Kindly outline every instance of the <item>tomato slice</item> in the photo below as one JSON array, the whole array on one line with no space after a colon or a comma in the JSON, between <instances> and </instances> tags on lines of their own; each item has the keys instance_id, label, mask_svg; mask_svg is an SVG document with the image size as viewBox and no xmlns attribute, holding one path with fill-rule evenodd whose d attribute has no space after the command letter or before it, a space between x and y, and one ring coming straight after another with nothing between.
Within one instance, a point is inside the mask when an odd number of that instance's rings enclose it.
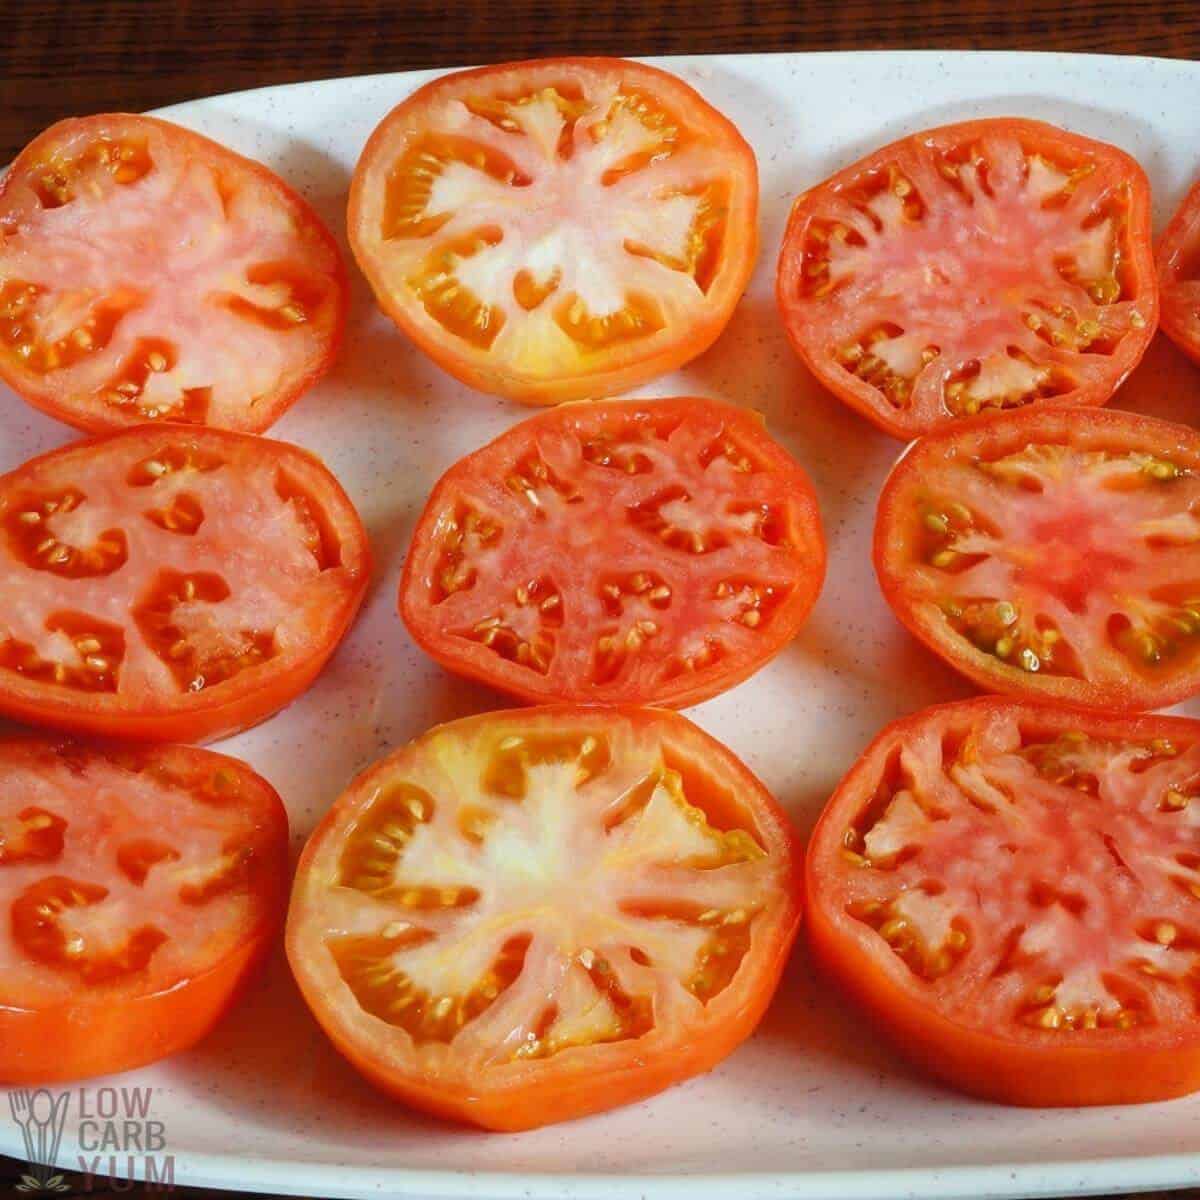
<instances>
[{"instance_id":1,"label":"tomato slice","mask_svg":"<svg viewBox=\"0 0 1200 1200\"><path fill-rule=\"evenodd\" d=\"M287 817L279 798L269 784L236 759L189 747L119 748L26 738L0 740L0 903L8 915L0 928L0 1080L10 1084L80 1078L130 1069L186 1048L203 1036L228 1007L241 983L269 944L282 919L287 877Z\"/></svg>"},{"instance_id":2,"label":"tomato slice","mask_svg":"<svg viewBox=\"0 0 1200 1200\"><path fill-rule=\"evenodd\" d=\"M808 930L813 951L907 1056L947 1083L981 1097L1025 1105L1117 1104L1166 1099L1200 1087L1200 722L1172 718L1115 716L986 698L926 710L887 726L845 777L816 825L807 859Z\"/></svg>"},{"instance_id":3,"label":"tomato slice","mask_svg":"<svg viewBox=\"0 0 1200 1200\"><path fill-rule=\"evenodd\" d=\"M1006 118L967 122L916 133L879 150L801 195L793 207L779 260L778 301L792 345L823 385L886 432L907 439L984 410L1043 403L1103 405L1140 359L1154 334L1157 312L1148 179L1138 164L1119 149L1039 122Z\"/></svg>"},{"instance_id":4,"label":"tomato slice","mask_svg":"<svg viewBox=\"0 0 1200 1200\"><path fill-rule=\"evenodd\" d=\"M751 675L792 639L815 602L824 575L825 551L815 495L805 472L765 433L758 415L713 401L679 397L667 400L594 402L533 416L452 467L437 484L415 531L401 586L400 609L415 640L444 666L526 699L688 705L717 694Z\"/></svg>"},{"instance_id":5,"label":"tomato slice","mask_svg":"<svg viewBox=\"0 0 1200 1200\"><path fill-rule=\"evenodd\" d=\"M339 484L316 458L291 445L222 430L149 425L51 451L0 477L0 594L7 598L0 620L0 712L18 719L75 731L154 740L195 740L235 732L279 710L311 683L350 624L369 580L369 550L361 521Z\"/></svg>"},{"instance_id":6,"label":"tomato slice","mask_svg":"<svg viewBox=\"0 0 1200 1200\"><path fill-rule=\"evenodd\" d=\"M980 419L920 440L898 463L881 493L875 535L875 564L885 595L900 620L939 655L987 690L1117 710L1162 708L1200 690L1200 434L1190 428L1122 411L1041 408Z\"/></svg>"},{"instance_id":7,"label":"tomato slice","mask_svg":"<svg viewBox=\"0 0 1200 1200\"><path fill-rule=\"evenodd\" d=\"M308 204L268 169L180 126L140 115L104 114L55 123L22 151L0 184L0 378L36 407L83 430L104 431L149 421L188 422L256 432L266 429L329 365L340 341L349 295L338 246Z\"/></svg>"},{"instance_id":8,"label":"tomato slice","mask_svg":"<svg viewBox=\"0 0 1200 1200\"><path fill-rule=\"evenodd\" d=\"M1161 237L1157 252L1157 267L1161 298L1161 321L1163 330L1193 360L1200 364L1200 181L1196 181Z\"/></svg>"},{"instance_id":9,"label":"tomato slice","mask_svg":"<svg viewBox=\"0 0 1200 1200\"><path fill-rule=\"evenodd\" d=\"M765 789L730 752L680 716L663 711L581 706L518 710L475 716L434 729L361 774L330 810L306 846L296 875L287 930L288 957L305 999L338 1049L379 1088L420 1109L494 1129L515 1130L565 1120L642 1098L715 1065L751 1033L771 998L799 923L797 847L786 818Z\"/></svg>"},{"instance_id":10,"label":"tomato slice","mask_svg":"<svg viewBox=\"0 0 1200 1200\"><path fill-rule=\"evenodd\" d=\"M348 217L351 246L383 309L440 366L472 387L536 404L617 393L673 369L704 351L718 337L747 283L756 257L757 168L753 152L731 123L678 78L655 68L618 59L565 57L450 73L417 90L384 118L362 153L352 183Z\"/></svg>"}]
</instances>

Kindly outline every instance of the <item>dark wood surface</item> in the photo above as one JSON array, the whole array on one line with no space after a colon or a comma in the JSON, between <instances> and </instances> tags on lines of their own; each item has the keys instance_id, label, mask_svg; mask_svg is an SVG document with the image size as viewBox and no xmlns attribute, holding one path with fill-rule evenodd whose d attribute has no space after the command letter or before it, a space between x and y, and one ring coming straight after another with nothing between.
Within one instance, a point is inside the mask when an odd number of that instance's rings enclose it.
<instances>
[{"instance_id":1,"label":"dark wood surface","mask_svg":"<svg viewBox=\"0 0 1200 1200\"><path fill-rule=\"evenodd\" d=\"M1139 54L1200 59L1200 0L831 0L705 0L695 3L630 0L228 0L0 0L0 163L8 160L40 129L66 115L115 110L142 110L204 95L299 80L570 53L637 55L766 51L907 48L1026 49ZM0 1155L0 1196L21 1195L13 1189L24 1166ZM141 1195L144 1189L82 1191L82 1180L69 1178L71 1194L99 1197ZM212 1200L229 1194L179 1187L173 1195L190 1200ZM1200 1189L1173 1195L1200 1200Z\"/></svg>"},{"instance_id":2,"label":"dark wood surface","mask_svg":"<svg viewBox=\"0 0 1200 1200\"><path fill-rule=\"evenodd\" d=\"M6 161L38 131L64 115L110 110L141 110L199 96L288 81L412 68L457 65L560 53L653 54L920 47L1046 49L1200 57L1200 2L1194 0L757 0L701 0L691 3L648 0L252 0L0 0L0 162Z\"/></svg>"}]
</instances>

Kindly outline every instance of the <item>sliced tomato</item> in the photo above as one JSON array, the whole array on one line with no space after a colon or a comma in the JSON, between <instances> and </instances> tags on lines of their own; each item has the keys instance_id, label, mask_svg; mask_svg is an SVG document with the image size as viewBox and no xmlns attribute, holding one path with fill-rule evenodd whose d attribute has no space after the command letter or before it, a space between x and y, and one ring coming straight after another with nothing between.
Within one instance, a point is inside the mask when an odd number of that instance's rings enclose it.
<instances>
[{"instance_id":1,"label":"sliced tomato","mask_svg":"<svg viewBox=\"0 0 1200 1200\"><path fill-rule=\"evenodd\" d=\"M719 693L753 674L794 637L817 598L824 575L825 550L815 495L804 470L766 434L758 415L709 400L678 398L666 400L593 402L533 416L452 467L437 484L415 531L401 586L400 609L415 640L444 666L526 699L688 705Z\"/></svg>"},{"instance_id":2,"label":"sliced tomato","mask_svg":"<svg viewBox=\"0 0 1200 1200\"><path fill-rule=\"evenodd\" d=\"M30 738L0 740L0 903L7 914L0 926L0 1081L10 1084L72 1079L126 1070L186 1048L202 1037L227 1009L247 974L263 953L282 920L287 882L287 817L272 786L236 759L188 747L130 749Z\"/></svg>"},{"instance_id":3,"label":"sliced tomato","mask_svg":"<svg viewBox=\"0 0 1200 1200\"><path fill-rule=\"evenodd\" d=\"M1190 428L1122 411L1042 408L982 418L922 439L901 458L881 493L875 535L875 564L885 595L899 619L940 656L987 690L1117 710L1162 708L1200 691L1200 434Z\"/></svg>"},{"instance_id":4,"label":"sliced tomato","mask_svg":"<svg viewBox=\"0 0 1200 1200\"><path fill-rule=\"evenodd\" d=\"M757 249L757 169L753 152L731 123L678 78L655 68L618 59L565 57L450 73L417 90L386 116L364 148L352 182L348 217L351 246L383 309L440 366L472 387L536 404L615 394L677 367L708 348L724 327L751 274Z\"/></svg>"},{"instance_id":5,"label":"sliced tomato","mask_svg":"<svg viewBox=\"0 0 1200 1200\"><path fill-rule=\"evenodd\" d=\"M312 682L350 624L369 580L369 547L359 517L337 481L313 455L283 443L215 429L150 425L52 451L0 477L0 615L0 714L72 731L151 740L198 740L230 733L259 721L291 701Z\"/></svg>"},{"instance_id":6,"label":"sliced tomato","mask_svg":"<svg viewBox=\"0 0 1200 1200\"><path fill-rule=\"evenodd\" d=\"M336 1047L376 1086L419 1109L493 1129L518 1130L581 1116L645 1097L714 1066L751 1033L771 998L799 923L797 845L786 819L764 787L730 752L677 714L628 708L558 707L485 714L438 727L361 774L330 810L304 849L295 881L287 929L288 956L302 993Z\"/></svg>"},{"instance_id":7,"label":"sliced tomato","mask_svg":"<svg viewBox=\"0 0 1200 1200\"><path fill-rule=\"evenodd\" d=\"M155 420L204 424L254 432L265 430L329 366L342 336L348 297L346 275L335 241L308 204L267 168L185 128L154 118L122 113L59 121L23 150L0 183L0 378L36 407L83 430L103 431Z\"/></svg>"},{"instance_id":8,"label":"sliced tomato","mask_svg":"<svg viewBox=\"0 0 1200 1200\"><path fill-rule=\"evenodd\" d=\"M1145 1102L1200 1089L1200 723L1183 719L1115 716L989 698L936 707L891 724L869 747L839 786L814 831L807 859L808 930L813 951L907 1056L939 1078L974 1095L1010 1103L1048 1106Z\"/></svg>"},{"instance_id":9,"label":"sliced tomato","mask_svg":"<svg viewBox=\"0 0 1200 1200\"><path fill-rule=\"evenodd\" d=\"M1196 181L1161 237L1157 251L1157 267L1161 298L1161 321L1163 330L1193 360L1200 364L1200 181Z\"/></svg>"},{"instance_id":10,"label":"sliced tomato","mask_svg":"<svg viewBox=\"0 0 1200 1200\"><path fill-rule=\"evenodd\" d=\"M820 383L894 437L910 438L981 411L1043 403L1103 405L1142 357L1156 328L1157 308L1148 181L1138 163L1117 148L1035 121L1008 118L973 121L916 133L879 150L801 195L793 207L779 260L778 301L791 342Z\"/></svg>"}]
</instances>

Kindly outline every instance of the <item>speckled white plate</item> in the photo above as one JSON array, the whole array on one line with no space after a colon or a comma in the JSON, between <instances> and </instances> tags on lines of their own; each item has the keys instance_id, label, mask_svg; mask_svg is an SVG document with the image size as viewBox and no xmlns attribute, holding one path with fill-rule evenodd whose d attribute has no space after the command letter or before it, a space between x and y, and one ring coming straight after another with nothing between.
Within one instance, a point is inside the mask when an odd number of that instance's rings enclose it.
<instances>
[{"instance_id":1,"label":"speckled white plate","mask_svg":"<svg viewBox=\"0 0 1200 1200\"><path fill-rule=\"evenodd\" d=\"M482 1135L419 1119L377 1097L332 1050L303 1006L281 955L221 1027L192 1052L110 1082L154 1087L151 1117L162 1120L178 1183L340 1197L676 1197L748 1200L757 1197L1019 1196L1145 1189L1200 1182L1200 1097L1153 1107L1033 1112L969 1101L919 1078L877 1043L858 1017L814 980L800 950L759 1033L713 1074L626 1110L520 1136ZM816 387L788 348L773 305L774 260L791 197L867 151L908 131L978 115L1027 114L1120 144L1150 172L1159 227L1200 165L1200 64L1143 59L1041 54L869 53L674 59L666 62L736 121L757 151L762 179L762 262L726 333L708 354L644 392L709 394L765 411L771 429L814 476L832 551L826 590L800 638L755 678L691 714L746 760L806 830L855 754L886 720L970 689L901 632L879 596L867 555L876 492L899 448ZM454 460L528 414L527 410L466 390L425 360L377 311L357 277L349 331L338 366L271 431L321 453L358 505L375 545L378 570L360 620L316 686L276 719L220 746L250 762L279 788L291 813L296 848L354 772L433 723L504 704L493 692L450 678L415 649L395 611L396 584L412 524L434 479ZM366 137L385 112L432 73L315 82L196 101L165 114L269 164L313 202L341 239L349 175ZM1200 375L1160 336L1117 404L1200 423ZM74 436L0 388L0 471ZM77 1167L78 1105L70 1110L59 1160ZM0 1119L0 1152L24 1156L16 1127Z\"/></svg>"}]
</instances>

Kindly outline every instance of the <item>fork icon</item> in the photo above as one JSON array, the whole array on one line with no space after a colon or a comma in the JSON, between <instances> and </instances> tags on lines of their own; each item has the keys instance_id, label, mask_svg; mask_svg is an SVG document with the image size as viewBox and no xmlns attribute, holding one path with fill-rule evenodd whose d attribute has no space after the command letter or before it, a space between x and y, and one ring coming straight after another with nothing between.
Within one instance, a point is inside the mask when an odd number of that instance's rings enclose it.
<instances>
[{"instance_id":1,"label":"fork icon","mask_svg":"<svg viewBox=\"0 0 1200 1200\"><path fill-rule=\"evenodd\" d=\"M63 1092L54 1098L47 1089L42 1088L31 1093L25 1089L15 1089L9 1092L10 1111L14 1121L21 1130L31 1171L23 1177L17 1188L21 1191L63 1191L69 1189L61 1173L55 1171L54 1165L63 1131L70 1092Z\"/></svg>"},{"instance_id":2,"label":"fork icon","mask_svg":"<svg viewBox=\"0 0 1200 1200\"><path fill-rule=\"evenodd\" d=\"M35 1151L34 1136L32 1128L33 1116L29 1092L23 1088L9 1091L9 1101L12 1118L21 1129L26 1151L26 1161L32 1165L35 1161Z\"/></svg>"}]
</instances>

